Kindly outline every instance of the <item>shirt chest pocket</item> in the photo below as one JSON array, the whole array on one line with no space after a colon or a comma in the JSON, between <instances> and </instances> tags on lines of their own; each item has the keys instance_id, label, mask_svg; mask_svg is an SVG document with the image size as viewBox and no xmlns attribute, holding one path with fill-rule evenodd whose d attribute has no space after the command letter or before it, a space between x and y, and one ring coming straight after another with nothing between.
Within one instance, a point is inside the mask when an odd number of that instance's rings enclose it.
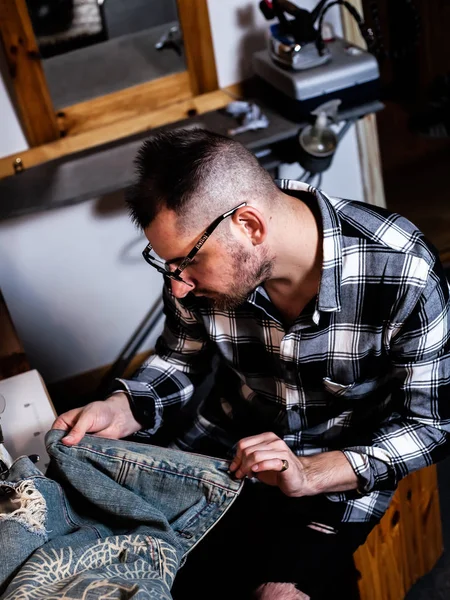
<instances>
[{"instance_id":1,"label":"shirt chest pocket","mask_svg":"<svg viewBox=\"0 0 450 600\"><path fill-rule=\"evenodd\" d=\"M379 388L382 382L378 379L371 379L359 382L355 382L348 384L342 384L334 381L327 377L323 378L324 390L336 397L341 397L347 399L357 399L366 397L373 393L378 388Z\"/></svg>"}]
</instances>

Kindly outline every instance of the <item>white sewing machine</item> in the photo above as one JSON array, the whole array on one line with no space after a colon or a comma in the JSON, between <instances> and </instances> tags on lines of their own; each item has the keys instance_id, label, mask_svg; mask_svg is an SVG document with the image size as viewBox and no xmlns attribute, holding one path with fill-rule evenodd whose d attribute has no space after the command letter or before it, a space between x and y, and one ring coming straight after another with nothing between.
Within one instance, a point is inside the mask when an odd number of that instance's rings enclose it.
<instances>
[{"instance_id":1,"label":"white sewing machine","mask_svg":"<svg viewBox=\"0 0 450 600\"><path fill-rule=\"evenodd\" d=\"M0 407L4 403L5 409L0 415L0 424L2 429L5 447L13 460L23 455L38 455L40 459L37 466L44 474L49 463L49 459L45 446L45 435L50 428L57 415L52 403L47 389L40 375L37 370L31 370L0 381Z\"/></svg>"}]
</instances>

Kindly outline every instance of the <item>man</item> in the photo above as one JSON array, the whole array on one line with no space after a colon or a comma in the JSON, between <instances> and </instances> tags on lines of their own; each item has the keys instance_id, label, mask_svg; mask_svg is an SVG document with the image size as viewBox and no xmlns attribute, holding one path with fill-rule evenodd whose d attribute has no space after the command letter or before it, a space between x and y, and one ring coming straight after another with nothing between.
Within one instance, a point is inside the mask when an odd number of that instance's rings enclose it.
<instances>
[{"instance_id":1,"label":"man","mask_svg":"<svg viewBox=\"0 0 450 600\"><path fill-rule=\"evenodd\" d=\"M341 594L347 598L358 597L352 555L384 513L400 478L447 455L450 425L449 288L434 249L409 221L387 211L358 202L332 198L302 183L284 180L277 186L251 153L236 141L202 130L179 130L155 135L143 145L137 157L138 179L127 199L132 218L150 240L143 257L165 275L164 291L166 323L155 353L131 380L119 380L115 392L106 400L60 415L53 427L69 430L64 443L75 444L87 432L110 438L128 437L138 431L142 439L168 431L170 444L187 451L231 458L230 472L237 478L247 478L244 490L230 510L190 555L174 586L175 598L237 598L258 587L259 597L302 597L301 592L315 600ZM214 379L212 389L199 400L195 392L212 370ZM244 585L235 582L243 575Z\"/></svg>"}]
</instances>

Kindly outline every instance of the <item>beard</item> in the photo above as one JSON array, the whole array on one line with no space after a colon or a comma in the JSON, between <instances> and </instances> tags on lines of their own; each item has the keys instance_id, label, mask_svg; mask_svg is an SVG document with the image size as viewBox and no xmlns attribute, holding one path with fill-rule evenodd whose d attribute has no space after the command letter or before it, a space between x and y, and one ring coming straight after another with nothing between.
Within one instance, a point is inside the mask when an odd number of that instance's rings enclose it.
<instances>
[{"instance_id":1,"label":"beard","mask_svg":"<svg viewBox=\"0 0 450 600\"><path fill-rule=\"evenodd\" d=\"M268 257L267 252L264 252L262 257L257 257L253 254L241 248L230 248L231 266L231 273L227 276L232 282L229 286L229 291L227 294L215 293L213 292L208 295L211 303L216 310L233 310L244 303L252 291L271 276L273 269L273 260Z\"/></svg>"}]
</instances>

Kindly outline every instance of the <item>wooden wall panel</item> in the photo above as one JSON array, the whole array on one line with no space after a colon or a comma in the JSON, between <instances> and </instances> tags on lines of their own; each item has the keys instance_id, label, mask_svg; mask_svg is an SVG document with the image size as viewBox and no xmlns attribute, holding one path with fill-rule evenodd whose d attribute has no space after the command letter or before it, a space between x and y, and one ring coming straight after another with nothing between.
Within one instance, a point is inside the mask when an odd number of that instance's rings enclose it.
<instances>
[{"instance_id":1,"label":"wooden wall panel","mask_svg":"<svg viewBox=\"0 0 450 600\"><path fill-rule=\"evenodd\" d=\"M215 64L215 58L210 27L207 0L177 0L179 16L182 27L187 67L190 77L192 91L193 95L204 94L218 89L218 82Z\"/></svg>"},{"instance_id":2,"label":"wooden wall panel","mask_svg":"<svg viewBox=\"0 0 450 600\"><path fill-rule=\"evenodd\" d=\"M20 114L22 126L29 145L33 147L58 139L60 135L52 102L47 87L37 45L28 12L25 0L0 0L0 31L16 101Z\"/></svg>"}]
</instances>

